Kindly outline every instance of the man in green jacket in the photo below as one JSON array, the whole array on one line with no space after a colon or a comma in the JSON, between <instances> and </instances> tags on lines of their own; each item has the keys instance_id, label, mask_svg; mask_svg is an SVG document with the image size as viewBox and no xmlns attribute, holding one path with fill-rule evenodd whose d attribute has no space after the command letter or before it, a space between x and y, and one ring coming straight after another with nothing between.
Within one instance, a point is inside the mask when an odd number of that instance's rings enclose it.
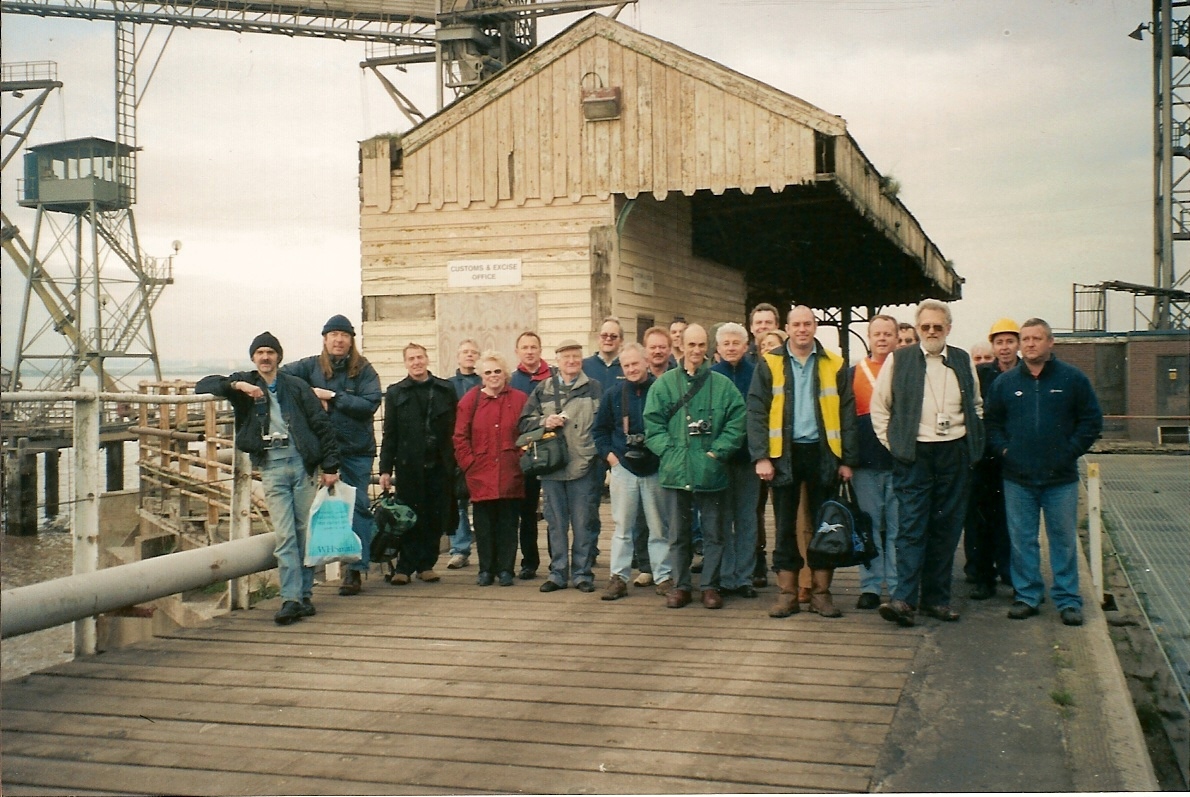
<instances>
[{"instance_id":1,"label":"man in green jacket","mask_svg":"<svg viewBox=\"0 0 1190 797\"><path fill-rule=\"evenodd\" d=\"M709 609L722 608L719 585L726 489L729 483L725 463L746 441L745 405L742 396L728 377L711 372L707 356L707 331L693 323L682 332L682 367L667 372L657 380L649 393L644 414L646 444L660 459L659 481L663 489L665 511L669 520L669 538L673 560L674 586L665 599L668 608L680 608L691 602L692 514L695 508L700 512L703 538L702 603Z\"/></svg>"}]
</instances>

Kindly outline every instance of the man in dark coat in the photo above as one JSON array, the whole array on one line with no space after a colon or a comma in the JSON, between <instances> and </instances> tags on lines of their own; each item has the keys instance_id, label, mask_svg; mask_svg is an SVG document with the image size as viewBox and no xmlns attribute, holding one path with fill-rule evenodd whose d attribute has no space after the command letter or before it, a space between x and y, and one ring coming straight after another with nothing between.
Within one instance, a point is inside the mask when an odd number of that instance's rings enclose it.
<instances>
[{"instance_id":1,"label":"man in dark coat","mask_svg":"<svg viewBox=\"0 0 1190 797\"><path fill-rule=\"evenodd\" d=\"M408 584L414 572L421 581L434 582L440 579L434 571L441 536L454 528L458 516L453 487L456 464L452 440L455 423L457 399L452 383L430 374L428 353L421 344L411 343L403 350L408 377L387 388L379 467L381 488L385 491L395 487L397 495L415 510L418 522L405 536L392 584Z\"/></svg>"},{"instance_id":2,"label":"man in dark coat","mask_svg":"<svg viewBox=\"0 0 1190 797\"><path fill-rule=\"evenodd\" d=\"M307 524L318 481L330 487L338 480L339 456L334 428L308 383L277 371L284 353L278 339L267 331L254 338L248 349L256 370L204 377L196 384L196 392L221 396L229 401L235 413L235 448L250 455L254 468L259 469L276 541L275 551L283 605L274 617L276 624L287 625L316 613L312 602L313 568L304 566ZM314 480L314 471L321 468L321 479Z\"/></svg>"},{"instance_id":3,"label":"man in dark coat","mask_svg":"<svg viewBox=\"0 0 1190 797\"><path fill-rule=\"evenodd\" d=\"M340 453L340 478L357 489L352 526L362 544L361 560L347 565L338 594L346 596L359 594L362 588L362 575L369 571L369 553L374 527L368 491L376 449L373 418L380 405L382 396L379 376L368 360L360 354L355 344L355 330L349 319L342 315L333 315L322 328L324 345L321 353L285 365L280 372L298 377L310 385L326 412L335 431Z\"/></svg>"}]
</instances>

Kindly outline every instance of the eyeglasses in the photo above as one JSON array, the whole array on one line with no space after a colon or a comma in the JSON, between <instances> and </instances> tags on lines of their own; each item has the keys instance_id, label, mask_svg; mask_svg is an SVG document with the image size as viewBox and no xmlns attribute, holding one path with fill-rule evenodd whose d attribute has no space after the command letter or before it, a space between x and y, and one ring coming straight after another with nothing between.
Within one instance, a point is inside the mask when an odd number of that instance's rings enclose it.
<instances>
[{"instance_id":1,"label":"eyeglasses","mask_svg":"<svg viewBox=\"0 0 1190 797\"><path fill-rule=\"evenodd\" d=\"M942 332L945 330L945 326L941 324L922 324L918 326L922 332Z\"/></svg>"},{"instance_id":2,"label":"eyeglasses","mask_svg":"<svg viewBox=\"0 0 1190 797\"><path fill-rule=\"evenodd\" d=\"M484 376L491 375L500 375L503 373L502 369L494 369L490 370L485 370L482 372Z\"/></svg>"},{"instance_id":3,"label":"eyeglasses","mask_svg":"<svg viewBox=\"0 0 1190 797\"><path fill-rule=\"evenodd\" d=\"M600 333L599 337L603 339L617 339L621 336L616 333Z\"/></svg>"}]
</instances>

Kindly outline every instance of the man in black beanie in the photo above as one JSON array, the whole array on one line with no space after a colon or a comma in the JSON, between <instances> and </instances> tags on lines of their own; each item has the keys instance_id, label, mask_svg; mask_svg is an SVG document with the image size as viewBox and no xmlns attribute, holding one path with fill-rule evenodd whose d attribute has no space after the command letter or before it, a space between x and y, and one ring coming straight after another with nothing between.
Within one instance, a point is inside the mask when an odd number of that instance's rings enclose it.
<instances>
[{"instance_id":1,"label":"man in black beanie","mask_svg":"<svg viewBox=\"0 0 1190 797\"><path fill-rule=\"evenodd\" d=\"M333 315L322 328L323 348L321 353L285 365L280 373L296 376L310 385L326 412L334 429L339 451L340 479L357 489L352 528L361 540L363 552L361 560L346 566L338 593L347 596L359 594L362 588L362 575L369 571L369 553L374 527L368 492L376 449L373 418L383 399L379 375L355 345L355 330L350 320L343 315Z\"/></svg>"},{"instance_id":2,"label":"man in black beanie","mask_svg":"<svg viewBox=\"0 0 1190 797\"><path fill-rule=\"evenodd\" d=\"M315 614L312 598L313 568L303 567L307 521L318 482L313 475L321 467L321 483L328 486L338 481L339 455L333 427L311 387L302 380L277 371L284 353L278 339L267 331L253 339L248 351L257 370L205 377L196 385L196 392L221 396L231 403L235 416L235 448L249 454L254 465L261 473L265 496L276 537L276 555L283 605L274 618L277 624L286 625Z\"/></svg>"}]
</instances>

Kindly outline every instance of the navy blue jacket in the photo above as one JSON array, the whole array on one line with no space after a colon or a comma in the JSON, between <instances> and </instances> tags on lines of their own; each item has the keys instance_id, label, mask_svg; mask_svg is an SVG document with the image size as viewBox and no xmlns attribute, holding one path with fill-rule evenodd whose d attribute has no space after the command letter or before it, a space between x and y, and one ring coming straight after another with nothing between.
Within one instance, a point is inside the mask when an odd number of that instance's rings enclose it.
<instances>
[{"instance_id":1,"label":"navy blue jacket","mask_svg":"<svg viewBox=\"0 0 1190 797\"><path fill-rule=\"evenodd\" d=\"M616 387L618 382L623 380L623 371L618 356L614 358L611 364L606 364L598 354L594 354L582 360L582 369L589 379L599 382L603 391L607 392Z\"/></svg>"},{"instance_id":2,"label":"navy blue jacket","mask_svg":"<svg viewBox=\"0 0 1190 797\"><path fill-rule=\"evenodd\" d=\"M656 454L642 444L639 448L646 456L636 459L626 458L627 443L622 420L623 397L626 391L628 396L628 427L631 434L645 434L643 415L648 391L656 380L650 373L644 383L638 384L621 380L602 394L600 407L592 431L598 455L605 462L609 453L614 453L625 468L636 476L644 477L657 473L660 461Z\"/></svg>"},{"instance_id":3,"label":"navy blue jacket","mask_svg":"<svg viewBox=\"0 0 1190 797\"><path fill-rule=\"evenodd\" d=\"M1102 413L1090 381L1080 370L1051 357L1037 377L1033 376L1024 362L996 378L989 390L984 409L990 447L1001 459L1004 478L1023 485L1038 487L1062 485L1078 481L1077 460L1088 451L1103 429Z\"/></svg>"},{"instance_id":4,"label":"navy blue jacket","mask_svg":"<svg viewBox=\"0 0 1190 797\"><path fill-rule=\"evenodd\" d=\"M461 400L466 393L472 388L482 385L482 377L477 371L470 374L464 374L457 369L455 375L447 379L455 388L457 399Z\"/></svg>"},{"instance_id":5,"label":"navy blue jacket","mask_svg":"<svg viewBox=\"0 0 1190 797\"><path fill-rule=\"evenodd\" d=\"M713 365L711 370L722 374L728 377L740 392L742 397L746 400L756 366L756 359L750 360L745 356L734 366L724 360ZM735 452L729 461L735 463L751 462L747 445L745 445Z\"/></svg>"},{"instance_id":6,"label":"navy blue jacket","mask_svg":"<svg viewBox=\"0 0 1190 797\"><path fill-rule=\"evenodd\" d=\"M341 456L361 456L374 457L376 453L374 426L374 416L380 405L382 398L380 378L374 368L365 361L355 377L348 376L348 358L332 359L332 374L329 379L324 376L318 356L314 355L282 366L279 372L298 377L311 386L335 391L336 395L329 403L329 417L335 432Z\"/></svg>"}]
</instances>

